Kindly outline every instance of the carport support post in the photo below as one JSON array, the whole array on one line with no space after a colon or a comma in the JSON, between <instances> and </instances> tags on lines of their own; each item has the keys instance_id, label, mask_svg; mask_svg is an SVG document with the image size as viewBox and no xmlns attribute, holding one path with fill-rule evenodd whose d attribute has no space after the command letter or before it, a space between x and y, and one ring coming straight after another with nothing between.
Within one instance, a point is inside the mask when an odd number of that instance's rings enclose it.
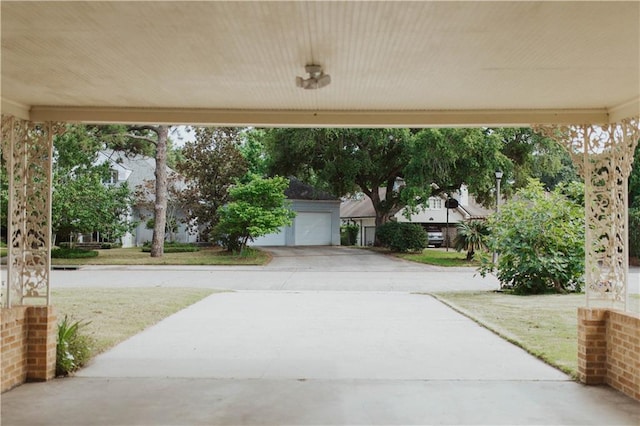
<instances>
[{"instance_id":1,"label":"carport support post","mask_svg":"<svg viewBox=\"0 0 640 426\"><path fill-rule=\"evenodd\" d=\"M52 188L52 157L53 135L62 127L53 123L35 123L7 115L2 115L2 150L6 162L8 182L8 204L7 231L8 247L7 280L3 305L7 307L14 305L50 305L51 208Z\"/></svg>"},{"instance_id":2,"label":"carport support post","mask_svg":"<svg viewBox=\"0 0 640 426\"><path fill-rule=\"evenodd\" d=\"M35 123L8 115L2 115L0 147L7 168L8 190L7 238L8 242L7 281L3 286L0 300L3 336L7 332L15 337L12 342L0 345L0 357L3 376L2 389L19 384L25 380L32 381L50 380L55 376L57 332L55 311L50 304L50 282L52 171L53 136L64 128L56 123Z\"/></svg>"},{"instance_id":3,"label":"carport support post","mask_svg":"<svg viewBox=\"0 0 640 426\"><path fill-rule=\"evenodd\" d=\"M602 125L562 125L534 126L535 130L555 140L568 150L574 163L585 180L585 217L586 225L585 252L585 279L587 307L616 309L627 311L629 307L628 280L628 216L627 187L632 165L634 152L640 135L640 117L630 117L619 122Z\"/></svg>"}]
</instances>

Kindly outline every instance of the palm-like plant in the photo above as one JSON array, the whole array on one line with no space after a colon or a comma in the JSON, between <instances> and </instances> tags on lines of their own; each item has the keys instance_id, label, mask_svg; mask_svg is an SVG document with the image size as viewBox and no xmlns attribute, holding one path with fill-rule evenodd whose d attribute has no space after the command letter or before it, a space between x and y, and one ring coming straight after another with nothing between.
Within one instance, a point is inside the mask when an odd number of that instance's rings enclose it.
<instances>
[{"instance_id":1,"label":"palm-like plant","mask_svg":"<svg viewBox=\"0 0 640 426\"><path fill-rule=\"evenodd\" d=\"M467 252L466 260L471 261L476 251L486 249L485 238L489 233L486 223L482 220L472 220L468 222L461 222L457 224L457 234L454 240L454 248L458 251L466 250Z\"/></svg>"}]
</instances>

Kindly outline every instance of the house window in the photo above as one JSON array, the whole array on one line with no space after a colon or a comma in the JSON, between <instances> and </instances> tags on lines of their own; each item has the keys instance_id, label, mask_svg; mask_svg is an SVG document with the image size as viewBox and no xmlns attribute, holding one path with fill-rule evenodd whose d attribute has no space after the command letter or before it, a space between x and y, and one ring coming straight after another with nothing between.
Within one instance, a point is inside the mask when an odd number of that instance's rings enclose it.
<instances>
[{"instance_id":1,"label":"house window","mask_svg":"<svg viewBox=\"0 0 640 426\"><path fill-rule=\"evenodd\" d=\"M108 184L115 185L118 181L118 174L117 170L110 169L109 172L109 177L105 178L103 181L104 184Z\"/></svg>"},{"instance_id":2,"label":"house window","mask_svg":"<svg viewBox=\"0 0 640 426\"><path fill-rule=\"evenodd\" d=\"M442 199L438 197L432 197L430 198L429 199L429 208L432 209L442 209Z\"/></svg>"}]
</instances>

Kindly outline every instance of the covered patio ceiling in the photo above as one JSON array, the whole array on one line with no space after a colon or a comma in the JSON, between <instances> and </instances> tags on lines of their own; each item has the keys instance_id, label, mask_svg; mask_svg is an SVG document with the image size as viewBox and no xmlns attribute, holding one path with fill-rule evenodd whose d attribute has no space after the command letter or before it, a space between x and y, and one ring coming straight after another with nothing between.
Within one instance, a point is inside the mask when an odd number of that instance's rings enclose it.
<instances>
[{"instance_id":1,"label":"covered patio ceiling","mask_svg":"<svg viewBox=\"0 0 640 426\"><path fill-rule=\"evenodd\" d=\"M263 2L63 2L1 1L1 82L2 112L34 121L145 122L232 125L296 126L370 126L525 125L535 123L605 123L640 114L640 2L435 2L429 1L407 2ZM320 64L331 77L331 84L319 90L304 90L295 86L295 76L304 76L304 66L311 63Z\"/></svg>"}]
</instances>

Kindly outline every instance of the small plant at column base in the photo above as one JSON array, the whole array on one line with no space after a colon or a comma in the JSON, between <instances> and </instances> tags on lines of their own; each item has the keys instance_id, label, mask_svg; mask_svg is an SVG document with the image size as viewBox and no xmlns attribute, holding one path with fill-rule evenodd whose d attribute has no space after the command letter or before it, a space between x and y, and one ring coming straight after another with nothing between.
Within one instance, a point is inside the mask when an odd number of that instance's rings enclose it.
<instances>
[{"instance_id":1,"label":"small plant at column base","mask_svg":"<svg viewBox=\"0 0 640 426\"><path fill-rule=\"evenodd\" d=\"M79 321L72 322L65 314L64 318L58 325L58 338L56 350L56 376L66 376L84 366L90 357L92 340L89 336L85 335L80 332L81 328L90 323Z\"/></svg>"}]
</instances>

